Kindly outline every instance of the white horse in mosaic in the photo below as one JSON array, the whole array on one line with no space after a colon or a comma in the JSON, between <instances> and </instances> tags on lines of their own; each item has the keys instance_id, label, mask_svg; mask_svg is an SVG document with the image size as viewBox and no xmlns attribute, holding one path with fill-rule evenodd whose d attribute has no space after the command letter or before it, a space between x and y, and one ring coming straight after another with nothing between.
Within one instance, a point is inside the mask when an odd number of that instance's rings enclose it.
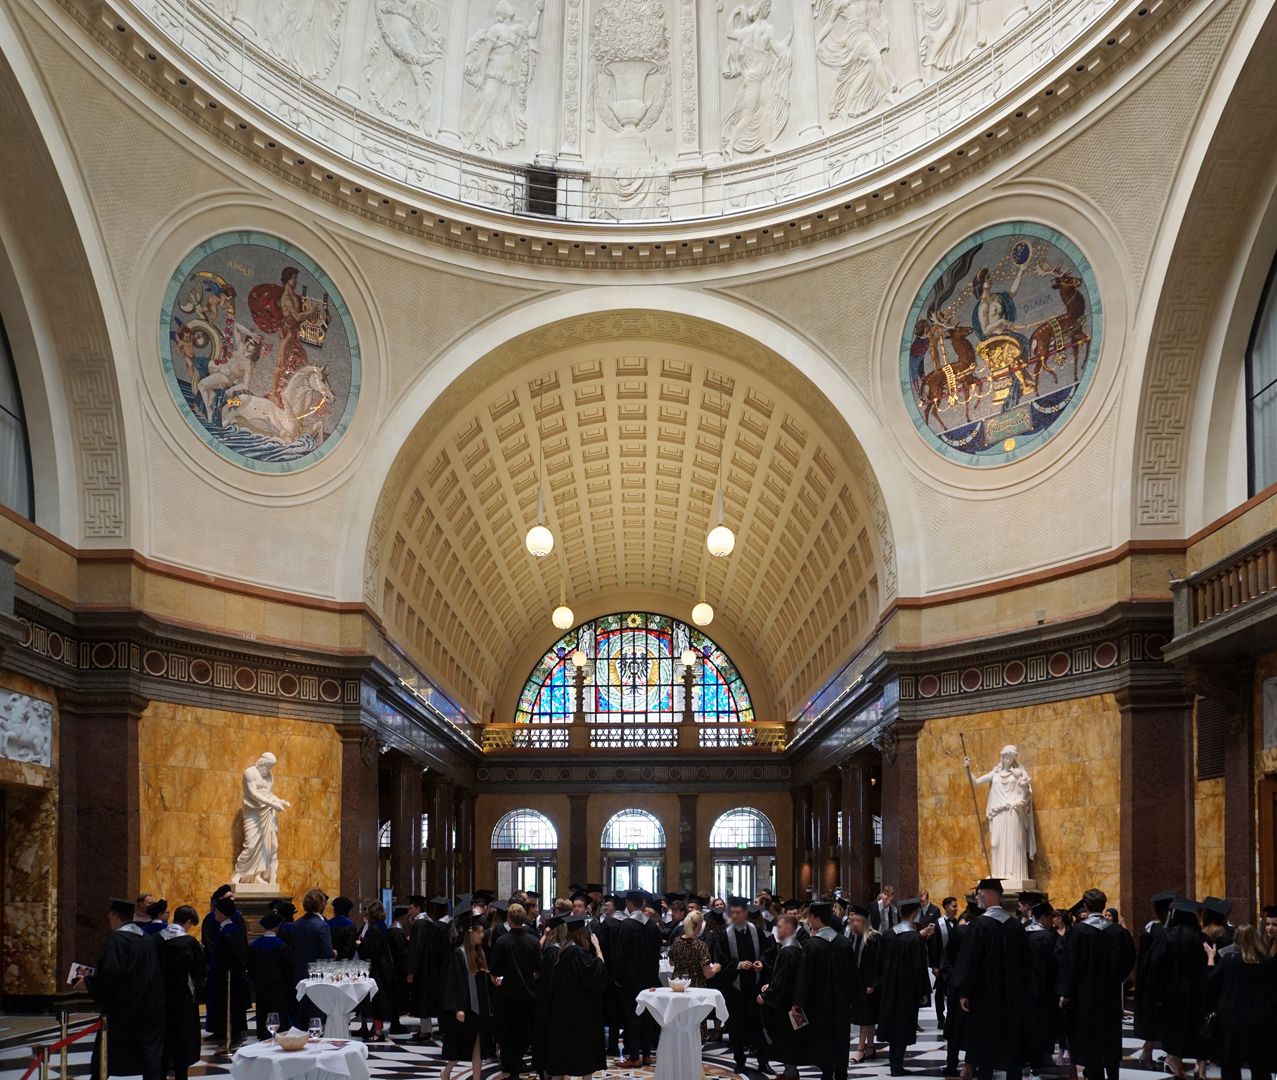
<instances>
[{"instance_id":1,"label":"white horse in mosaic","mask_svg":"<svg viewBox=\"0 0 1277 1080\"><path fill-rule=\"evenodd\" d=\"M323 440L324 434L321 412L335 398L326 370L314 364L308 364L298 369L286 382L281 392L282 407L269 398L249 395L228 398L223 413L223 426L257 435L285 446L292 445L309 433L317 444Z\"/></svg>"}]
</instances>

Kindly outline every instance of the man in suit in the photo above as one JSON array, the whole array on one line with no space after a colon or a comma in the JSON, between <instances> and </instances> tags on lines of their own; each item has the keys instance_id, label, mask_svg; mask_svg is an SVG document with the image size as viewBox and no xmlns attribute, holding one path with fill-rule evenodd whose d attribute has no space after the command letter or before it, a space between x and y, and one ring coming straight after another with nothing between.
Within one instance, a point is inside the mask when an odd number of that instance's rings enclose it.
<instances>
[{"instance_id":1,"label":"man in suit","mask_svg":"<svg viewBox=\"0 0 1277 1080\"><path fill-rule=\"evenodd\" d=\"M944 960L948 953L952 932L956 928L958 907L956 897L944 897L938 918L932 924L935 929L928 941L928 963L934 979L935 1008L938 1026L944 1030L947 988L947 967Z\"/></svg>"},{"instance_id":2,"label":"man in suit","mask_svg":"<svg viewBox=\"0 0 1277 1080\"><path fill-rule=\"evenodd\" d=\"M920 931L938 923L941 917L941 909L931 901L928 891L922 891L919 896L920 904L920 911L917 926Z\"/></svg>"},{"instance_id":3,"label":"man in suit","mask_svg":"<svg viewBox=\"0 0 1277 1080\"><path fill-rule=\"evenodd\" d=\"M308 978L308 965L321 960L331 960L335 958L330 928L323 915L328 899L321 889L316 888L310 890L303 898L304 915L292 924L292 931L289 943L293 954L295 983ZM310 1001L308 997L303 997L298 1003L296 1010L298 1026L305 1027L311 1017L323 1018L325 1014Z\"/></svg>"},{"instance_id":4,"label":"man in suit","mask_svg":"<svg viewBox=\"0 0 1277 1080\"><path fill-rule=\"evenodd\" d=\"M873 928L881 933L885 933L900 922L899 912L894 901L894 886L889 884L884 886L876 901L870 908L870 921Z\"/></svg>"},{"instance_id":5,"label":"man in suit","mask_svg":"<svg viewBox=\"0 0 1277 1080\"><path fill-rule=\"evenodd\" d=\"M755 1053L760 1071L769 1075L768 1046L757 1001L760 987L768 984L772 960L769 942L749 919L751 905L745 897L731 897L728 902L729 925L717 938L713 960L721 965L725 984L724 993L729 1013L728 1031L737 1073L744 1073L746 1053L751 1050Z\"/></svg>"}]
</instances>

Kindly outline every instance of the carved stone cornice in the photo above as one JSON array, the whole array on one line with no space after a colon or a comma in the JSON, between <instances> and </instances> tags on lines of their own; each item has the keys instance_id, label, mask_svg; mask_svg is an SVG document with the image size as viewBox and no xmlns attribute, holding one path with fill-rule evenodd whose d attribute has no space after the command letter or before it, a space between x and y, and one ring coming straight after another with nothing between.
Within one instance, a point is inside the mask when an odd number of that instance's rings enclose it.
<instances>
[{"instance_id":1,"label":"carved stone cornice","mask_svg":"<svg viewBox=\"0 0 1277 1080\"><path fill-rule=\"evenodd\" d=\"M1186 686L1192 693L1218 702L1224 709L1226 727L1229 735L1240 735L1246 730L1253 710L1254 663L1247 659L1233 662L1201 662L1188 664L1184 672Z\"/></svg>"}]
</instances>

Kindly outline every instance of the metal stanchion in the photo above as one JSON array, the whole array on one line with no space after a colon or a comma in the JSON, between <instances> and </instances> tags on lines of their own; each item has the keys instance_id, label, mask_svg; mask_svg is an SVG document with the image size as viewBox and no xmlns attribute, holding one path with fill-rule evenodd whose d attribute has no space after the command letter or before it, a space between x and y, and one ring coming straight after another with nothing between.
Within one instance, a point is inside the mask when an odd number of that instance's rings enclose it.
<instances>
[{"instance_id":1,"label":"metal stanchion","mask_svg":"<svg viewBox=\"0 0 1277 1080\"><path fill-rule=\"evenodd\" d=\"M232 1035L231 1030L231 990L232 986L231 973L228 969L226 977L226 1031L225 1052L229 1056L231 1048Z\"/></svg>"},{"instance_id":2,"label":"metal stanchion","mask_svg":"<svg viewBox=\"0 0 1277 1080\"><path fill-rule=\"evenodd\" d=\"M39 1053L39 1076L40 1080L49 1080L48 1065L48 1058L47 1047Z\"/></svg>"},{"instance_id":3,"label":"metal stanchion","mask_svg":"<svg viewBox=\"0 0 1277 1080\"><path fill-rule=\"evenodd\" d=\"M60 1031L60 1040L61 1044L60 1055L60 1080L67 1080L68 1074L68 1050L67 1045L69 1025L69 1012L64 1009L61 1014Z\"/></svg>"},{"instance_id":4,"label":"metal stanchion","mask_svg":"<svg viewBox=\"0 0 1277 1080\"><path fill-rule=\"evenodd\" d=\"M108 1025L106 1017L103 1015L102 1020L100 1048L99 1071L99 1075L98 1080L108 1080L109 1073L108 1064Z\"/></svg>"}]
</instances>

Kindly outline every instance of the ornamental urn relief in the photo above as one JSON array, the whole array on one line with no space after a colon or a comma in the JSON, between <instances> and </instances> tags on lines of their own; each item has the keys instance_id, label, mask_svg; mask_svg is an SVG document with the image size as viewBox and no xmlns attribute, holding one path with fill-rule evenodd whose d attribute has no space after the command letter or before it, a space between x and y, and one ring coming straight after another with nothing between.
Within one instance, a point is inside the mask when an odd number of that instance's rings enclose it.
<instances>
[{"instance_id":1,"label":"ornamental urn relief","mask_svg":"<svg viewBox=\"0 0 1277 1080\"><path fill-rule=\"evenodd\" d=\"M670 91L669 40L664 5L657 0L602 0L593 19L591 38L590 123L592 131L596 116L609 129L625 136L649 130L663 114L668 128L671 118L667 112Z\"/></svg>"},{"instance_id":2,"label":"ornamental urn relief","mask_svg":"<svg viewBox=\"0 0 1277 1080\"><path fill-rule=\"evenodd\" d=\"M604 73L612 79L613 93L608 99L608 107L622 129L638 127L653 105L647 94L648 77L661 71L659 65L644 59L608 60L603 66Z\"/></svg>"}]
</instances>

